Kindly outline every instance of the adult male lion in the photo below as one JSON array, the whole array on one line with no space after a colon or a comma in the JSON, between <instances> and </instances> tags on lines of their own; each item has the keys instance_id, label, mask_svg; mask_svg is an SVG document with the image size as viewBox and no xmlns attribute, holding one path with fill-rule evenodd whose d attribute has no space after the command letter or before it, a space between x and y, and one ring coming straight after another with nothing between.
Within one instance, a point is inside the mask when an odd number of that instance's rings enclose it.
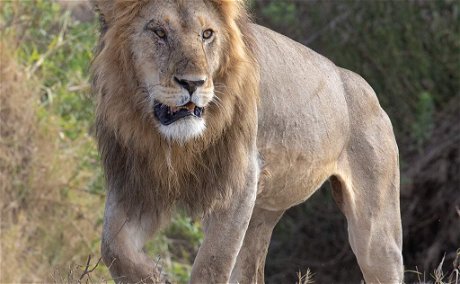
<instances>
[{"instance_id":1,"label":"adult male lion","mask_svg":"<svg viewBox=\"0 0 460 284\"><path fill-rule=\"evenodd\" d=\"M182 1L124 0L94 0L103 23L99 49L93 63L94 90L97 94L97 137L107 179L108 192L102 246L103 258L117 282L162 281L155 263L143 253L143 244L169 217L174 206L183 206L192 213L203 215L205 237L194 263L191 276L191 283L229 282L250 283L263 281L264 260L273 228L285 210L304 201L327 179L331 179L336 199L348 222L350 243L367 283L402 282L401 231L399 200L398 152L390 121L380 106L372 89L361 77L334 64L311 50L277 33L250 23L243 6L239 1L209 0Z\"/></svg>"}]
</instances>

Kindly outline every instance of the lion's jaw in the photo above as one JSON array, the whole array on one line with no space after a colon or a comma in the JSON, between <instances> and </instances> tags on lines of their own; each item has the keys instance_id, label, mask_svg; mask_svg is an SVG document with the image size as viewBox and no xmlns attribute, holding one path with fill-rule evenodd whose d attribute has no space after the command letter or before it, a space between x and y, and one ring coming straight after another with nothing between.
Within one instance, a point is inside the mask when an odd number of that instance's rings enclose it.
<instances>
[{"instance_id":1,"label":"lion's jaw","mask_svg":"<svg viewBox=\"0 0 460 284\"><path fill-rule=\"evenodd\" d=\"M180 143L184 143L194 138L196 138L202 135L206 127L204 119L202 118L187 117L179 120L169 125L158 124L158 128L159 132L168 140L173 140Z\"/></svg>"},{"instance_id":2,"label":"lion's jaw","mask_svg":"<svg viewBox=\"0 0 460 284\"><path fill-rule=\"evenodd\" d=\"M213 76L218 70L224 39L222 34L223 30L220 26L217 14L209 13L204 13L204 3L193 1L188 4L194 6L190 11L186 21L180 13L180 5L173 3L162 5L160 10L156 1L152 1L142 10L140 15L132 25L136 31L131 40L132 58L140 86L148 96L148 104L153 115L153 123L164 138L180 142L185 142L203 135L206 125L206 119L212 119L206 112L206 108L213 100L218 104L214 91ZM210 37L204 32L212 30Z\"/></svg>"}]
</instances>

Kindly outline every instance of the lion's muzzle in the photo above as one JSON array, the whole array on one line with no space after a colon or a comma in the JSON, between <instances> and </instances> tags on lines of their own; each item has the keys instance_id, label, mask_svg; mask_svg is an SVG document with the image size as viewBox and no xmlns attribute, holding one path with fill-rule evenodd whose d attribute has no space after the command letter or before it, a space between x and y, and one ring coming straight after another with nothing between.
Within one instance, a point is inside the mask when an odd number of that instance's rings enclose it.
<instances>
[{"instance_id":1,"label":"lion's muzzle","mask_svg":"<svg viewBox=\"0 0 460 284\"><path fill-rule=\"evenodd\" d=\"M179 79L178 77L174 77L174 81L178 84L183 88L187 90L191 97L193 94L197 89L199 87L203 86L206 80L201 80L203 79L197 80L193 80Z\"/></svg>"}]
</instances>

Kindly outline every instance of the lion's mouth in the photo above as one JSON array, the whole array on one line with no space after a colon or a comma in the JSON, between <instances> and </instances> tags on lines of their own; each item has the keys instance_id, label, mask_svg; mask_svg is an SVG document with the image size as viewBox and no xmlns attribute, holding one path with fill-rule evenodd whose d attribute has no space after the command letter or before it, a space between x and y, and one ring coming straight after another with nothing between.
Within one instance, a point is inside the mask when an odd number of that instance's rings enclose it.
<instances>
[{"instance_id":1,"label":"lion's mouth","mask_svg":"<svg viewBox=\"0 0 460 284\"><path fill-rule=\"evenodd\" d=\"M156 117L160 122L161 124L165 125L169 125L180 119L191 116L194 117L201 118L202 114L203 114L204 108L196 106L194 103L190 102L183 106L175 107L171 107L164 104L158 103L160 102L155 102L154 107L154 113Z\"/></svg>"}]
</instances>

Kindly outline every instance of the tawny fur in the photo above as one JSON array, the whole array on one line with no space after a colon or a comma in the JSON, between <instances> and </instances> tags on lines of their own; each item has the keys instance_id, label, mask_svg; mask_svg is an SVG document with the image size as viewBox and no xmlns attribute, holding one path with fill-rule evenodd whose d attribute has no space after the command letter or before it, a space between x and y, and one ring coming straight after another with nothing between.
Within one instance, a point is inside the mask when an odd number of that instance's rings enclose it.
<instances>
[{"instance_id":1,"label":"tawny fur","mask_svg":"<svg viewBox=\"0 0 460 284\"><path fill-rule=\"evenodd\" d=\"M372 88L359 76L334 64L311 50L274 32L251 23L242 2L229 0L174 1L124 0L93 0L102 22L102 33L93 64L93 89L97 96L96 124L99 147L107 179L108 190L102 244L103 257L116 281L122 283L145 281L158 282L165 281L157 265L143 253L143 245L167 220L173 207L184 206L190 213L203 216L205 238L194 262L190 282L195 283L262 283L264 279L264 262L273 228L287 209L306 200L330 177L334 191L334 197L347 218L350 242L366 281L370 283L402 283L401 228L399 205L399 180L398 151L390 121L380 106ZM172 106L183 98L184 92L172 79L179 75L206 78L204 87L189 96L205 104L204 122L207 126L202 133L196 128L196 138L169 139L153 114L153 102L157 100ZM161 28L163 24L171 36L167 43L148 30L150 20ZM216 30L212 43L200 38L200 31L209 27ZM193 125L181 120L184 127Z\"/></svg>"}]
</instances>

